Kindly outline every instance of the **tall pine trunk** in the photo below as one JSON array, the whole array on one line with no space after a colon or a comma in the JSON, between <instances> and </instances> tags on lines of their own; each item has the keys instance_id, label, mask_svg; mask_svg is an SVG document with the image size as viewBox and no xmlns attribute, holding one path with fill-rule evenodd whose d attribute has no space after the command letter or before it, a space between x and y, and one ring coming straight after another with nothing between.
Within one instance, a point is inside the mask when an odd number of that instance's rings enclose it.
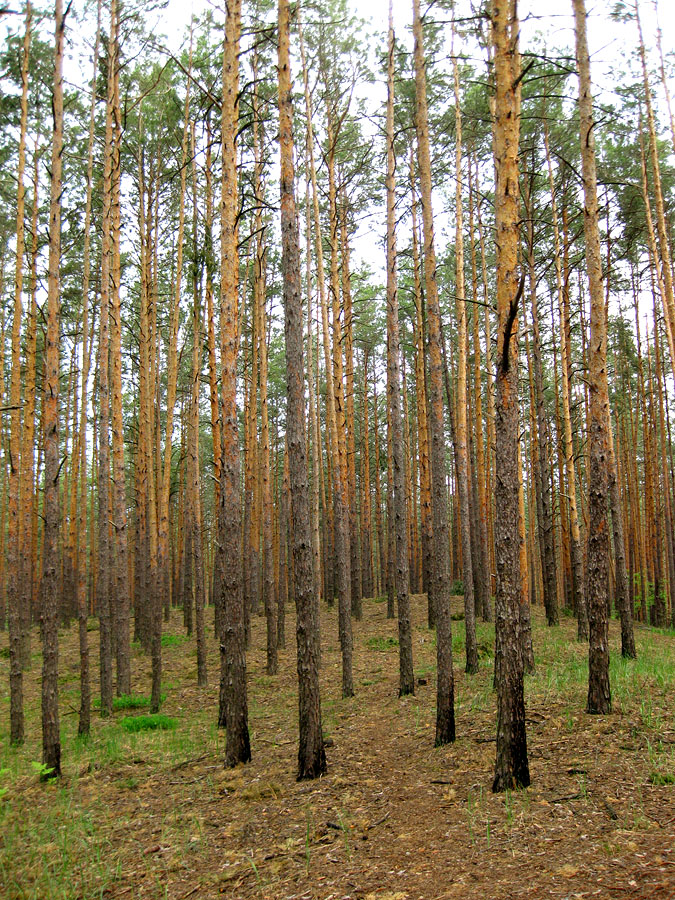
<instances>
[{"instance_id":1,"label":"tall pine trunk","mask_svg":"<svg viewBox=\"0 0 675 900\"><path fill-rule=\"evenodd\" d=\"M291 507L291 532L293 563L293 590L296 606L296 619L299 725L298 778L315 778L327 771L322 733L316 633L318 629L313 593L314 584L309 499L309 486L306 454L303 349L303 317L300 275L299 236L295 197L295 177L293 160L292 97L289 45L289 0L279 0L278 9L279 42L278 53L281 174L281 217L283 292L285 321L287 400L287 438Z\"/></svg>"},{"instance_id":2,"label":"tall pine trunk","mask_svg":"<svg viewBox=\"0 0 675 900\"><path fill-rule=\"evenodd\" d=\"M609 676L608 590L609 567L608 488L609 444L608 438L609 406L607 372L607 336L598 222L598 209L595 152L595 134L590 72L590 60L587 40L585 0L573 0L575 23L576 51L579 79L580 138L584 195L584 230L591 310L589 362L590 408L589 436L590 444L589 518L586 589L589 625L589 683L587 709L589 713L609 713L611 709L611 696Z\"/></svg>"},{"instance_id":3,"label":"tall pine trunk","mask_svg":"<svg viewBox=\"0 0 675 900\"><path fill-rule=\"evenodd\" d=\"M47 778L61 775L61 754L58 697L58 610L59 446L58 419L59 376L60 286L63 123L63 61L65 22L61 0L55 0L55 49L52 103L54 128L52 141L49 225L49 269L44 364L44 390L42 412L42 429L44 442L43 553L42 584L42 632L43 654L42 677L42 734L44 774Z\"/></svg>"},{"instance_id":4,"label":"tall pine trunk","mask_svg":"<svg viewBox=\"0 0 675 900\"><path fill-rule=\"evenodd\" d=\"M521 642L521 579L519 519L518 429L518 349L517 316L523 281L518 284L519 211L518 206L518 154L520 123L520 57L518 43L519 25L516 0L494 0L492 7L492 39L494 51L495 92L493 144L496 180L495 204L497 263L497 311L498 319L495 421L496 454L495 519L495 545L497 576L495 604L496 632L495 677L497 692L497 729L495 774L492 789L497 792L528 786L530 781L526 742L523 661Z\"/></svg>"}]
</instances>

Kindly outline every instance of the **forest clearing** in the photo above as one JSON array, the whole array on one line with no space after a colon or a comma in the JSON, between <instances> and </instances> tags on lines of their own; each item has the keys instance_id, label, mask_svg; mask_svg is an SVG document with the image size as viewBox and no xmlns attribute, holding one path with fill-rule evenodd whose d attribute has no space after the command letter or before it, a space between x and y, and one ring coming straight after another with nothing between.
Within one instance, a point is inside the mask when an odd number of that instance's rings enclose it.
<instances>
[{"instance_id":1,"label":"forest clearing","mask_svg":"<svg viewBox=\"0 0 675 900\"><path fill-rule=\"evenodd\" d=\"M2 774L0 877L7 900L42 900L236 898L351 900L506 900L510 898L618 898L666 900L675 896L675 805L675 657L672 632L637 628L638 661L621 659L617 622L611 622L613 713L605 718L584 713L588 650L575 640L575 620L566 617L555 631L546 627L540 607L532 611L536 672L525 680L532 787L495 796L490 790L494 758L493 625L479 625L480 669L476 676L457 675L457 741L434 749L434 642L422 596L412 598L416 696L399 698L396 623L386 618L386 601L364 600L364 617L355 629L355 697L342 699L336 611L323 611L321 684L329 771L320 780L295 782L297 690L293 641L279 654L279 675L266 676L264 618L254 616L248 673L252 759L249 765L223 769L224 737L216 726L217 682L197 688L195 646L186 641L176 611L165 633L166 698L161 711L175 723L171 730L126 732L120 720L148 712L149 659L135 646L133 695L145 699L146 708L115 710L111 719L93 719L90 741L77 739L78 653L73 633L64 631L60 684L63 712L64 773L58 784L40 784L35 764L40 758L38 653L27 679L28 740L19 752L7 749L8 702L2 702ZM463 651L463 622L456 621L454 650ZM6 638L0 654L0 676L7 676ZM461 615L461 598L454 597L453 615Z\"/></svg>"},{"instance_id":2,"label":"forest clearing","mask_svg":"<svg viewBox=\"0 0 675 900\"><path fill-rule=\"evenodd\" d=\"M506 900L513 897L675 899L675 302L675 119L672 108L675 13L652 0L601 1L591 11L579 0L549 14L535 1L479 0L373 1L379 24L361 19L356 0L196 0L187 24L176 2L11 0L0 12L0 896L17 900L264 898L268 900Z\"/></svg>"}]
</instances>

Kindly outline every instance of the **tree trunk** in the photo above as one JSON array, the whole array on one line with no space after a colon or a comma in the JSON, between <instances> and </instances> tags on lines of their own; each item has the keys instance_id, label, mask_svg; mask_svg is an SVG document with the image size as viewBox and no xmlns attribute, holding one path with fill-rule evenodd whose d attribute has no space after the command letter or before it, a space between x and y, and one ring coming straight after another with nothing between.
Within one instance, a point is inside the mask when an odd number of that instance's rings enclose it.
<instances>
[{"instance_id":1,"label":"tree trunk","mask_svg":"<svg viewBox=\"0 0 675 900\"><path fill-rule=\"evenodd\" d=\"M278 53L281 174L281 217L283 292L285 319L288 459L291 490L291 530L293 554L293 589L296 606L297 665L299 700L299 730L298 779L315 778L326 772L326 763L322 732L318 669L316 650L318 625L313 597L314 579L313 575L308 473L306 455L303 348L303 317L300 275L299 234L295 198L295 178L293 157L292 110L292 89L289 46L289 0L279 0L278 9L279 42Z\"/></svg>"},{"instance_id":2,"label":"tree trunk","mask_svg":"<svg viewBox=\"0 0 675 900\"><path fill-rule=\"evenodd\" d=\"M591 88L589 51L587 42L585 0L573 0L575 23L576 50L580 89L579 94L580 136L584 193L584 229L591 309L591 320L589 360L590 408L589 437L590 443L589 516L586 589L589 625L589 685L587 707L589 713L608 713L612 710L609 676L608 614L609 543L608 538L608 478L609 444L608 437L609 405L606 361L607 341L598 222L598 212L593 107Z\"/></svg>"},{"instance_id":3,"label":"tree trunk","mask_svg":"<svg viewBox=\"0 0 675 900\"><path fill-rule=\"evenodd\" d=\"M47 313L44 360L45 381L42 414L44 449L44 482L43 513L44 519L42 585L42 635L43 641L42 696L43 777L55 777L61 774L61 755L58 698L58 596L59 464L58 418L60 301L61 221L63 127L63 58L65 22L61 0L55 0L55 57L52 101L54 129L52 142L49 226L49 255Z\"/></svg>"},{"instance_id":4,"label":"tree trunk","mask_svg":"<svg viewBox=\"0 0 675 900\"><path fill-rule=\"evenodd\" d=\"M462 190L462 139L458 68L456 58L453 57L455 116L455 208L456 306L458 322L458 355L456 419L456 472L460 509L464 594L465 644L466 659L465 670L467 674L476 674L479 668L475 624L475 610L471 534L471 514L469 498L470 483L467 438L467 324L464 265Z\"/></svg>"},{"instance_id":5,"label":"tree trunk","mask_svg":"<svg viewBox=\"0 0 675 900\"><path fill-rule=\"evenodd\" d=\"M239 208L236 137L238 130L239 96L239 50L241 19L241 1L234 0L228 7L223 54L223 82L221 133L223 165L221 191L221 308L222 320L221 346L222 434L222 468L219 525L222 578L223 632L221 638L221 707L220 724L227 727L227 737L225 766L232 766L251 759L248 722L244 614L241 563L241 506L237 408L236 404L238 296L237 218Z\"/></svg>"},{"instance_id":6,"label":"tree trunk","mask_svg":"<svg viewBox=\"0 0 675 900\"><path fill-rule=\"evenodd\" d=\"M518 403L518 347L517 316L523 282L518 283L519 212L518 207L518 153L520 122L520 59L518 43L519 25L516 0L500 3L494 0L492 8L492 33L496 90L493 146L496 178L495 205L497 260L497 306L498 324L495 423L496 452L495 523L495 545L497 576L495 604L496 628L495 677L497 692L497 730L495 775L491 790L498 792L528 786L530 781L526 739L521 638L521 571L519 550Z\"/></svg>"},{"instance_id":7,"label":"tree trunk","mask_svg":"<svg viewBox=\"0 0 675 900\"><path fill-rule=\"evenodd\" d=\"M110 15L110 35L107 58L108 73L105 125L101 259L101 304L99 321L98 382L99 419L98 424L98 562L97 601L100 637L100 684L101 716L106 717L112 714L113 681L112 668L112 579L113 567L110 531L111 510L110 497L110 391L109 387L110 303L110 292L112 268L112 193L114 74L116 63L117 2L112 0Z\"/></svg>"},{"instance_id":8,"label":"tree trunk","mask_svg":"<svg viewBox=\"0 0 675 900\"><path fill-rule=\"evenodd\" d=\"M430 583L431 604L434 611L437 631L437 710L435 742L437 746L455 741L454 687L450 609L450 569L448 531L448 504L446 488L445 443L443 396L443 368L441 348L441 328L436 269L431 198L431 174L424 49L419 0L413 0L413 29L415 45L416 125L418 152L418 165L421 190L430 367L429 380L429 403L431 442L432 509L433 525L433 565Z\"/></svg>"},{"instance_id":9,"label":"tree trunk","mask_svg":"<svg viewBox=\"0 0 675 900\"><path fill-rule=\"evenodd\" d=\"M395 158L394 135L394 52L395 48L392 4L390 0L389 7L387 100L386 134L387 148L386 194L387 198L387 386L391 432L392 459L394 479L394 519L389 521L389 527L394 529L395 551L395 585L397 602L399 647L399 696L414 694L414 680L410 615L408 537L406 512L405 455L401 409L399 328L399 311L397 287L397 259L395 221Z\"/></svg>"},{"instance_id":10,"label":"tree trunk","mask_svg":"<svg viewBox=\"0 0 675 900\"><path fill-rule=\"evenodd\" d=\"M130 641L129 621L130 611L127 541L127 508L124 454L122 381L121 310L120 295L121 273L120 249L121 189L121 150L122 130L119 88L119 51L116 28L114 56L113 114L114 146L112 172L112 247L110 329L113 484L112 508L115 545L115 637L117 676L116 690L118 695L131 694Z\"/></svg>"},{"instance_id":11,"label":"tree trunk","mask_svg":"<svg viewBox=\"0 0 675 900\"><path fill-rule=\"evenodd\" d=\"M16 232L16 255L11 352L11 368L8 406L10 410L8 512L7 537L7 597L9 636L10 728L10 744L15 745L23 744L24 737L22 639L20 542L22 535L22 508L20 500L21 476L21 463L26 464L26 459L21 460L21 330L25 240L24 212L25 208L25 187L24 183L26 138L28 109L28 76L32 18L32 7L27 1L21 65L22 92L21 97L21 115L17 180ZM0 585L0 591L5 592L4 580ZM28 452L33 453L33 446Z\"/></svg>"}]
</instances>

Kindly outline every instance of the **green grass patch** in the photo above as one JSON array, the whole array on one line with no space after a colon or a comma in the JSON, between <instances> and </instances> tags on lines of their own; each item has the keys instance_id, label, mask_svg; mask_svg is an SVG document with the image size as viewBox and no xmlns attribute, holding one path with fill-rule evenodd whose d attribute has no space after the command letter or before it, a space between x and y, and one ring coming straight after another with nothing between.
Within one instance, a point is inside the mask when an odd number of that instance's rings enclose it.
<instances>
[{"instance_id":1,"label":"green grass patch","mask_svg":"<svg viewBox=\"0 0 675 900\"><path fill-rule=\"evenodd\" d=\"M656 786L663 786L675 784L675 774L654 771L650 773L649 778L650 783Z\"/></svg>"},{"instance_id":2,"label":"green grass patch","mask_svg":"<svg viewBox=\"0 0 675 900\"><path fill-rule=\"evenodd\" d=\"M125 730L130 733L153 730L172 730L176 728L177 724L177 720L162 714L155 714L151 715L145 715L133 716L122 718L119 722L120 726Z\"/></svg>"},{"instance_id":3,"label":"green grass patch","mask_svg":"<svg viewBox=\"0 0 675 900\"><path fill-rule=\"evenodd\" d=\"M186 635L179 634L163 633L161 639L162 647L167 647L178 646L186 642L188 639Z\"/></svg>"},{"instance_id":4,"label":"green grass patch","mask_svg":"<svg viewBox=\"0 0 675 900\"><path fill-rule=\"evenodd\" d=\"M123 695L113 698L113 710L116 711L131 709L142 709L150 706L151 698L147 696L130 694L132 695ZM93 708L100 709L100 698L94 698L93 703ZM162 704L166 699L166 693L161 694Z\"/></svg>"},{"instance_id":5,"label":"green grass patch","mask_svg":"<svg viewBox=\"0 0 675 900\"><path fill-rule=\"evenodd\" d=\"M382 652L398 647L399 643L397 638L391 637L381 637L372 637L368 639L367 644L369 650L378 651Z\"/></svg>"}]
</instances>

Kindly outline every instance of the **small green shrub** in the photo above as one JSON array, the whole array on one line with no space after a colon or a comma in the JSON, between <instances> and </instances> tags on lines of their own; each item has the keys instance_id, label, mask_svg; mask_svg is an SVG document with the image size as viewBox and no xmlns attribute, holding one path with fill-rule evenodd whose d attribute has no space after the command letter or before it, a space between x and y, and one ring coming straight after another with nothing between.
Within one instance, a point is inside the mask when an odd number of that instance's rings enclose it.
<instances>
[{"instance_id":1,"label":"small green shrub","mask_svg":"<svg viewBox=\"0 0 675 900\"><path fill-rule=\"evenodd\" d=\"M451 594L455 596L464 596L464 584L462 579L455 579L452 584L451 589Z\"/></svg>"},{"instance_id":2,"label":"small green shrub","mask_svg":"<svg viewBox=\"0 0 675 900\"><path fill-rule=\"evenodd\" d=\"M126 717L121 719L119 723L124 730L131 733L150 730L172 730L176 728L177 724L176 720L163 714L152 714Z\"/></svg>"}]
</instances>

